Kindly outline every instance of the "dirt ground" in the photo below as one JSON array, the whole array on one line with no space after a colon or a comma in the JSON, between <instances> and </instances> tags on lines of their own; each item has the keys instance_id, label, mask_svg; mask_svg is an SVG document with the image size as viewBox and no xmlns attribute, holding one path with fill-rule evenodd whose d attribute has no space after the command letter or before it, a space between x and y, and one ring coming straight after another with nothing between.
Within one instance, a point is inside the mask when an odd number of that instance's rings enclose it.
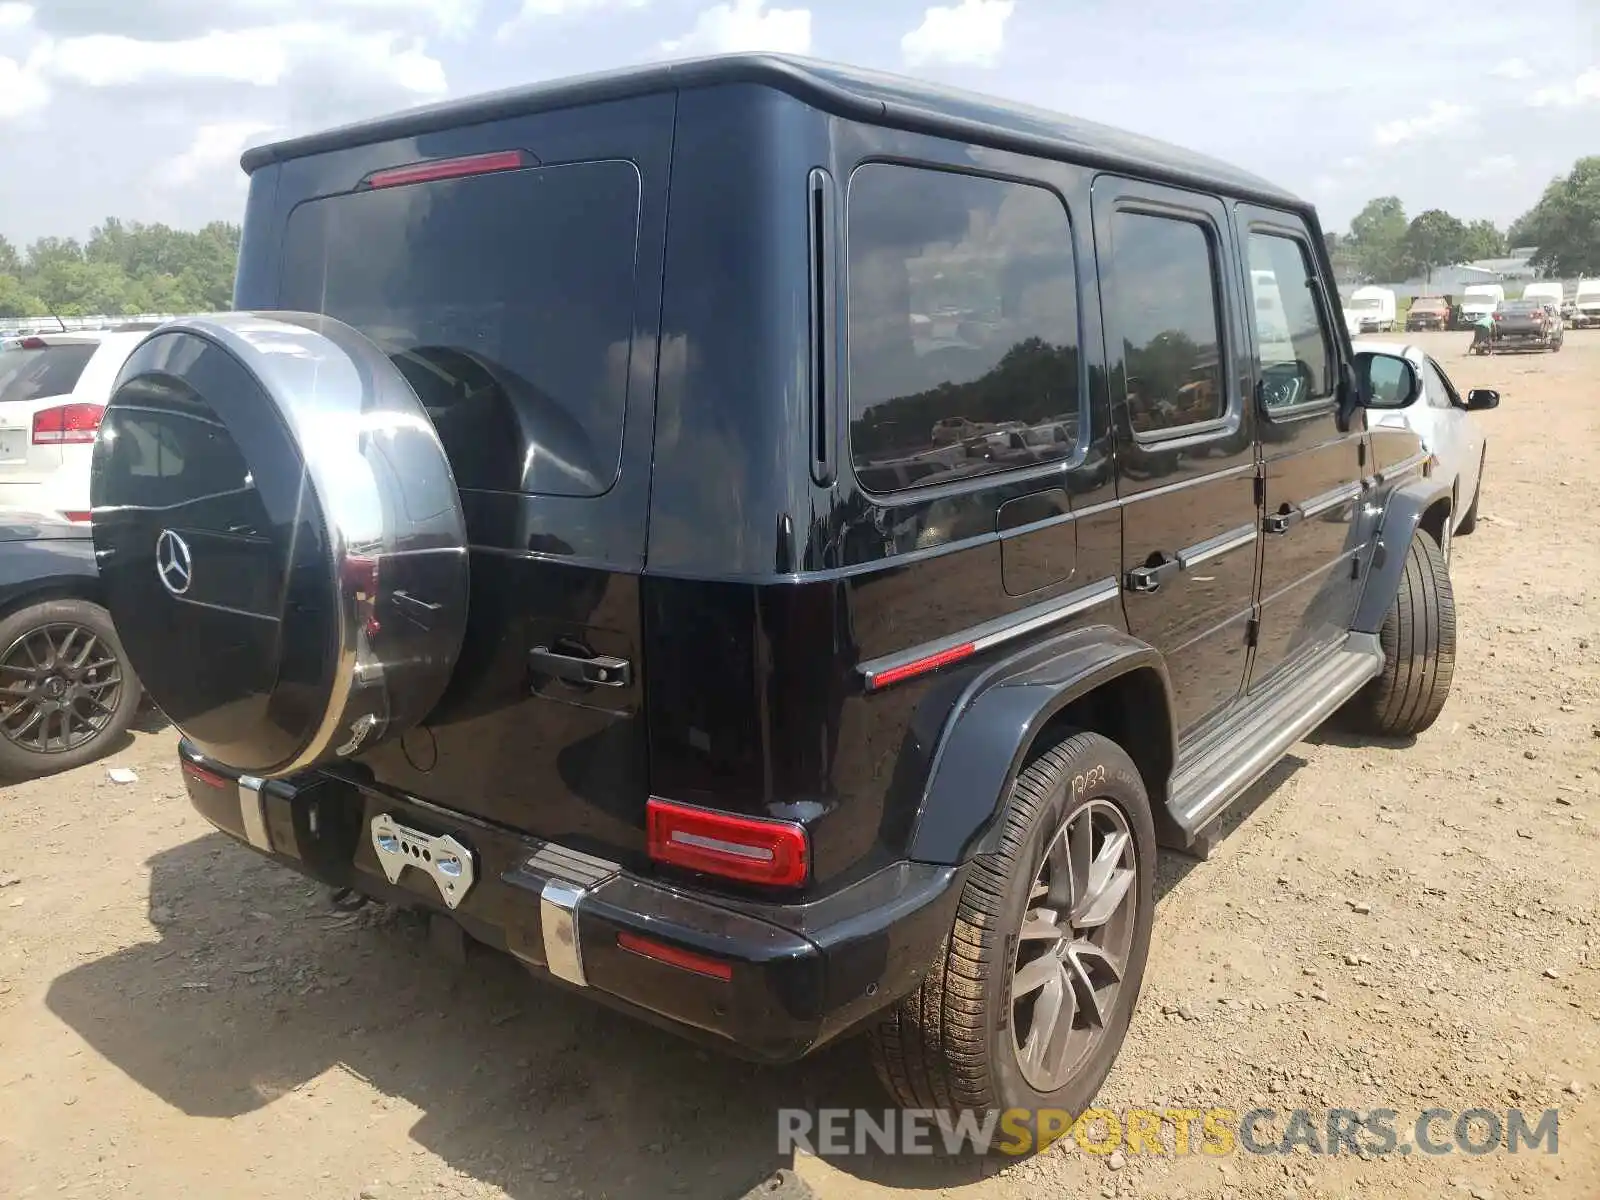
<instances>
[{"instance_id":1,"label":"dirt ground","mask_svg":"<svg viewBox=\"0 0 1600 1200\"><path fill-rule=\"evenodd\" d=\"M1009 1168L918 1159L778 1157L775 1109L785 1106L883 1105L859 1045L841 1045L798 1067L766 1071L727 1060L526 978L510 961L482 952L457 965L431 949L421 923L386 910L334 911L325 893L212 833L184 801L169 730L146 730L110 759L67 776L0 790L0 1196L392 1198L487 1196L534 1200L813 1194L823 1200L934 1194L986 1200L1081 1197L1356 1198L1600 1197L1600 555L1593 516L1600 491L1600 333L1572 333L1561 355L1472 360L1462 355L1468 334L1427 338L1459 385L1500 387L1502 407L1480 416L1490 440L1480 528L1453 551L1462 642L1453 695L1439 724L1412 745L1359 743L1327 730L1300 745L1258 788L1211 860L1164 860L1151 966L1128 1042L1100 1100L1106 1108L1391 1108L1406 1122L1423 1108L1560 1109L1559 1152L1399 1157L1093 1157L1069 1146ZM137 783L111 783L108 766L134 767Z\"/></svg>"}]
</instances>

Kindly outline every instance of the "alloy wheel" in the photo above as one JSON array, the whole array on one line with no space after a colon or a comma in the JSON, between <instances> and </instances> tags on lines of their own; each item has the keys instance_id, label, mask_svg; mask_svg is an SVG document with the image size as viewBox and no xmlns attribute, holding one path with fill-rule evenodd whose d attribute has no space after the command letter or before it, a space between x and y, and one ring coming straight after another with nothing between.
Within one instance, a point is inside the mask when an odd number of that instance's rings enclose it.
<instances>
[{"instance_id":1,"label":"alloy wheel","mask_svg":"<svg viewBox=\"0 0 1600 1200\"><path fill-rule=\"evenodd\" d=\"M115 715L124 685L121 664L100 636L84 626L71 623L51 623L24 632L0 656L0 736L32 754L59 754L76 749L99 735Z\"/></svg>"},{"instance_id":2,"label":"alloy wheel","mask_svg":"<svg viewBox=\"0 0 1600 1200\"><path fill-rule=\"evenodd\" d=\"M1108 801L1094 800L1072 811L1050 840L1032 886L1019 932L1011 982L1011 1034L1018 1065L1026 1081L1038 1092L1051 1093L1066 1085L1099 1042L1112 1019L1133 942L1138 891L1136 885L1138 866L1134 839L1122 810Z\"/></svg>"}]
</instances>

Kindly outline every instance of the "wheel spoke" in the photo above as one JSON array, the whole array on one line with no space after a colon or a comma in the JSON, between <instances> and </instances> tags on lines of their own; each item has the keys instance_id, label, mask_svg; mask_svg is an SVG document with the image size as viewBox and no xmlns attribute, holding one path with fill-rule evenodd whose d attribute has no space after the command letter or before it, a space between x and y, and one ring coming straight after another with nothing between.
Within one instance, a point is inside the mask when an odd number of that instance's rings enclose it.
<instances>
[{"instance_id":1,"label":"wheel spoke","mask_svg":"<svg viewBox=\"0 0 1600 1200\"><path fill-rule=\"evenodd\" d=\"M1056 968L1049 979L1045 982L1033 1004L1032 1015L1026 1040L1021 1049L1021 1058L1030 1066L1042 1070L1057 1026L1064 1014L1069 1025L1072 1019L1071 1014L1063 1011L1070 1002L1070 992L1058 960L1053 960Z\"/></svg>"},{"instance_id":2,"label":"wheel spoke","mask_svg":"<svg viewBox=\"0 0 1600 1200\"><path fill-rule=\"evenodd\" d=\"M1066 957L1081 967L1091 980L1098 975L1109 976L1110 982L1121 982L1125 965L1119 957L1106 949L1092 942L1080 939L1073 942L1069 948Z\"/></svg>"},{"instance_id":3,"label":"wheel spoke","mask_svg":"<svg viewBox=\"0 0 1600 1200\"><path fill-rule=\"evenodd\" d=\"M58 644L53 644L53 651L55 659L58 663L71 664L70 650L72 643L78 632L77 627L68 627ZM46 637L50 640L47 632Z\"/></svg>"},{"instance_id":4,"label":"wheel spoke","mask_svg":"<svg viewBox=\"0 0 1600 1200\"><path fill-rule=\"evenodd\" d=\"M1120 864L1129 841L1129 835L1118 832L1107 837L1091 868L1089 888L1073 915L1073 924L1080 928L1093 928L1104 924L1118 911L1127 895L1135 877L1134 871Z\"/></svg>"},{"instance_id":5,"label":"wheel spoke","mask_svg":"<svg viewBox=\"0 0 1600 1200\"><path fill-rule=\"evenodd\" d=\"M1061 963L1053 952L1047 951L1017 971L1013 977L1012 986L1013 999L1020 999L1036 991L1061 975Z\"/></svg>"},{"instance_id":6,"label":"wheel spoke","mask_svg":"<svg viewBox=\"0 0 1600 1200\"><path fill-rule=\"evenodd\" d=\"M81 663L79 669L85 671L91 671L104 669L116 665L116 659L113 657L106 658L97 660L91 663L89 662Z\"/></svg>"},{"instance_id":7,"label":"wheel spoke","mask_svg":"<svg viewBox=\"0 0 1600 1200\"><path fill-rule=\"evenodd\" d=\"M1064 932L1058 922L1057 914L1052 910L1045 908L1038 908L1030 911L1025 918L1019 934L1020 940L1047 940L1058 943L1063 937Z\"/></svg>"},{"instance_id":8,"label":"wheel spoke","mask_svg":"<svg viewBox=\"0 0 1600 1200\"><path fill-rule=\"evenodd\" d=\"M1049 874L1048 892L1051 905L1062 910L1069 909L1073 902L1074 890L1074 880L1066 830L1060 830L1054 837L1048 849L1046 858Z\"/></svg>"},{"instance_id":9,"label":"wheel spoke","mask_svg":"<svg viewBox=\"0 0 1600 1200\"><path fill-rule=\"evenodd\" d=\"M1100 1005L1099 998L1092 980L1081 959L1075 956L1070 956L1066 961L1067 974L1077 1003L1084 1011L1090 1025L1097 1029L1103 1028L1105 1024L1105 1015Z\"/></svg>"},{"instance_id":10,"label":"wheel spoke","mask_svg":"<svg viewBox=\"0 0 1600 1200\"><path fill-rule=\"evenodd\" d=\"M1084 810L1074 818L1067 832L1071 868L1072 896L1074 908L1082 903L1087 894L1092 866L1093 842L1093 825L1092 810Z\"/></svg>"},{"instance_id":11,"label":"wheel spoke","mask_svg":"<svg viewBox=\"0 0 1600 1200\"><path fill-rule=\"evenodd\" d=\"M98 636L91 633L82 650L72 662L72 670L79 672L85 670L88 658L98 644Z\"/></svg>"}]
</instances>

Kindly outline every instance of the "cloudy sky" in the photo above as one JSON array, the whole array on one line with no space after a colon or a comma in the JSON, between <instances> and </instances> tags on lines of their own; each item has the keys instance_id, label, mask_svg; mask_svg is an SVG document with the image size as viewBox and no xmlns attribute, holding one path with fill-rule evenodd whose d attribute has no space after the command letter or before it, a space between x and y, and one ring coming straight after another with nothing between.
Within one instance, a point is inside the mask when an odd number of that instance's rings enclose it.
<instances>
[{"instance_id":1,"label":"cloudy sky","mask_svg":"<svg viewBox=\"0 0 1600 1200\"><path fill-rule=\"evenodd\" d=\"M957 0L595 0L0 0L0 231L20 242L45 234L81 235L106 215L191 226L240 214L244 190L237 154L250 144L437 99L647 60L749 48L791 51L909 73L1015 98L1166 138L1238 163L1314 199L1329 227L1342 228L1367 197L1395 192L1412 212L1439 205L1465 218L1513 219L1580 154L1600 153L1600 0L1421 6L1385 0Z\"/></svg>"}]
</instances>

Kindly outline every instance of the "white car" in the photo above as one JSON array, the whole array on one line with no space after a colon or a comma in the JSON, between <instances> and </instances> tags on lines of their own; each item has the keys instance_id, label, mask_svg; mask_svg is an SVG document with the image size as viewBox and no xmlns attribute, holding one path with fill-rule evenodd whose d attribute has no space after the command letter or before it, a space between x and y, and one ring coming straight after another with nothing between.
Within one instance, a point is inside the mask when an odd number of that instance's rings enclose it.
<instances>
[{"instance_id":1,"label":"white car","mask_svg":"<svg viewBox=\"0 0 1600 1200\"><path fill-rule=\"evenodd\" d=\"M34 334L0 341L0 507L64 514L71 521L86 522L89 518L89 474L93 443L113 382L130 353L147 337L147 329Z\"/></svg>"},{"instance_id":2,"label":"white car","mask_svg":"<svg viewBox=\"0 0 1600 1200\"><path fill-rule=\"evenodd\" d=\"M1440 365L1419 347L1365 339L1353 343L1354 351L1404 356L1417 373L1421 391L1405 408L1387 410L1369 409L1366 416L1371 426L1409 428L1418 435L1437 462L1437 475L1454 480L1454 533L1471 534L1477 522L1482 476L1486 459L1486 438L1478 423L1469 415L1468 397L1461 394ZM1474 408L1492 408L1498 404L1499 394L1485 389L1471 392Z\"/></svg>"}]
</instances>

